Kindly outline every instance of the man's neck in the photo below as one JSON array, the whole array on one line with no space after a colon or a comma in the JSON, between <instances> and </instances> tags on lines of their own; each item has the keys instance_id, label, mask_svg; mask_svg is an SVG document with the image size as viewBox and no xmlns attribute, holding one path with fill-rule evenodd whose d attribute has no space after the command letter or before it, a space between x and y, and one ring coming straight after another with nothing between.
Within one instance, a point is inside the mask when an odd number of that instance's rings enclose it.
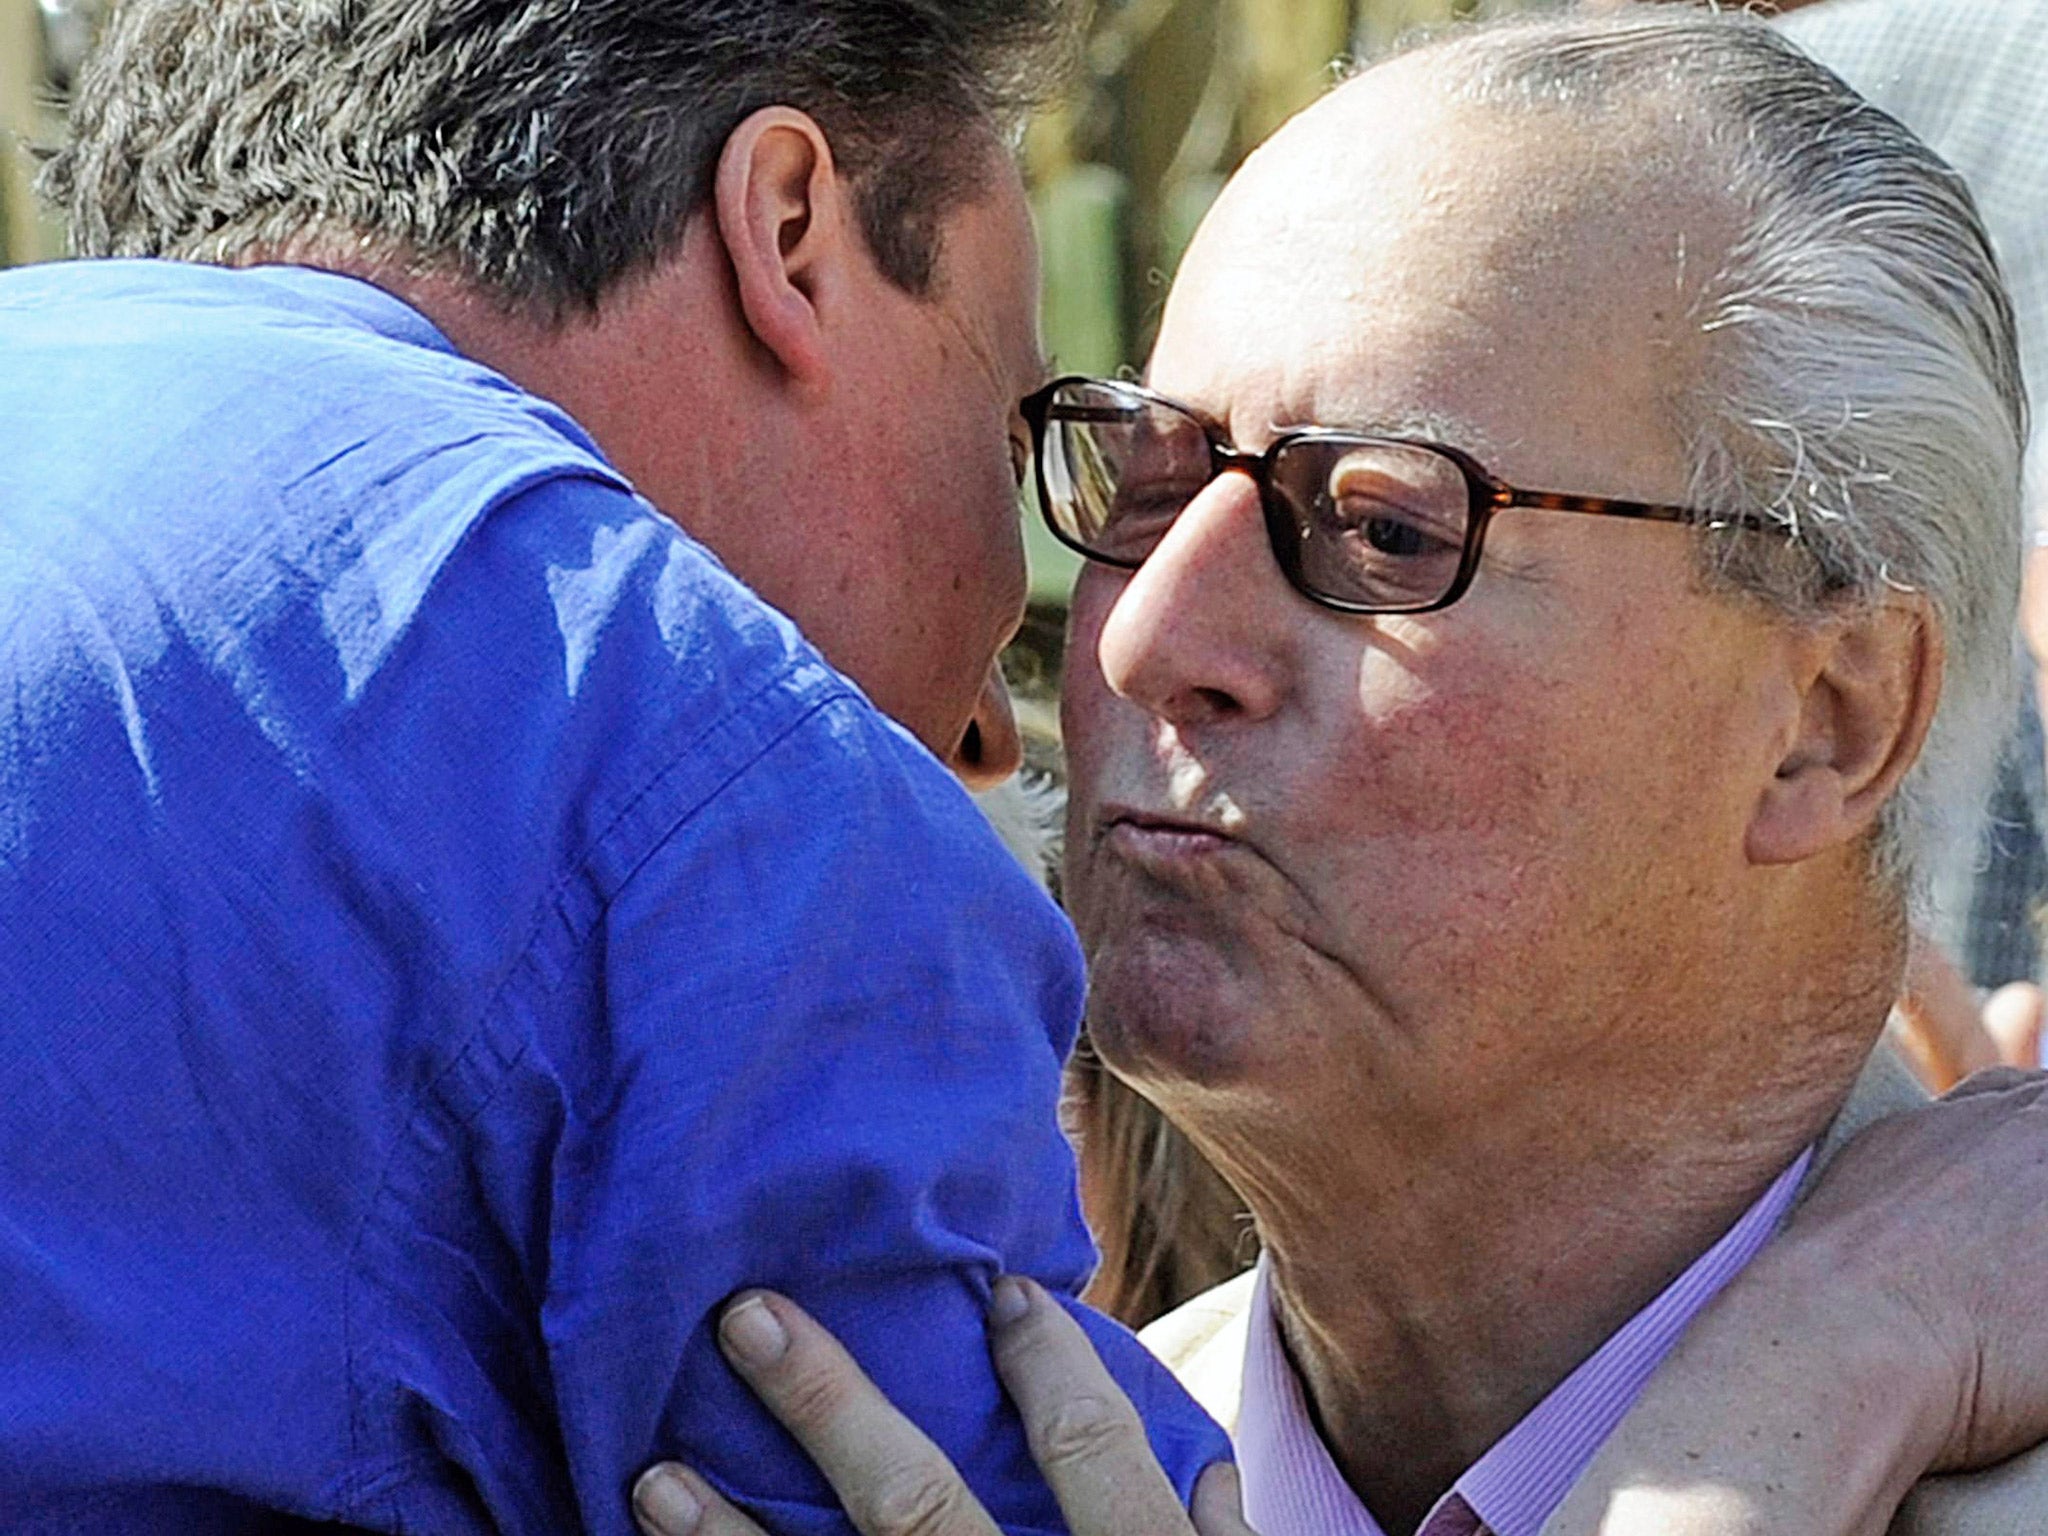
<instances>
[{"instance_id":1,"label":"man's neck","mask_svg":"<svg viewBox=\"0 0 2048 1536\"><path fill-rule=\"evenodd\" d=\"M1620 1113L1606 1129L1532 1124L1523 1131L1477 1135L1453 1158L1425 1146L1404 1158L1402 1136L1377 1142L1367 1158L1373 1176L1354 1182L1353 1220L1331 1224L1325 1203L1259 1198L1271 1170L1230 1169L1258 1216L1270 1259L1277 1321L1326 1445L1352 1488L1393 1536L1411 1533L1463 1472L1732 1226L1826 1125L1860 1065L1852 1043L1837 1058L1774 1086L1770 1113L1724 1116L1649 1105L1635 1122ZM1727 1085L1694 1085L1702 1104L1766 1102L1749 1084L1748 1098L1723 1096ZM1560 1158L1546 1141L1576 1148L1569 1160Z\"/></svg>"},{"instance_id":2,"label":"man's neck","mask_svg":"<svg viewBox=\"0 0 2048 1536\"><path fill-rule=\"evenodd\" d=\"M734 489L763 483L749 457L779 450L747 387L759 363L724 321L724 265L707 254L708 224L693 221L680 256L618 283L595 312L572 311L555 320L507 307L458 275L317 241L264 254L371 282L422 313L459 353L562 408L590 434L606 457L650 502L733 564L722 511L745 500Z\"/></svg>"}]
</instances>

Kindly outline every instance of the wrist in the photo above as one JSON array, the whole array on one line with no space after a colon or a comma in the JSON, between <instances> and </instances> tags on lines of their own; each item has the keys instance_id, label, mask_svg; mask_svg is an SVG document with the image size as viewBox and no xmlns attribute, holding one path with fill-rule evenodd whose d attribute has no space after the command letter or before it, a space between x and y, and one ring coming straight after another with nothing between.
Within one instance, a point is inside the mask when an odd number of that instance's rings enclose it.
<instances>
[{"instance_id":1,"label":"wrist","mask_svg":"<svg viewBox=\"0 0 2048 1536\"><path fill-rule=\"evenodd\" d=\"M1868 1257L1850 1263L1823 1233L1807 1231L1773 1245L1698 1318L1550 1524L1544 1536L1755 1536L1792 1530L1817 1536L1882 1536L1900 1500L1945 1445L1955 1399L1935 1349L1899 1352L1899 1296L1862 1294L1855 1278L1870 1271ZM1907 1320L1916 1337L1927 1335L1918 1320Z\"/></svg>"},{"instance_id":2,"label":"wrist","mask_svg":"<svg viewBox=\"0 0 2048 1536\"><path fill-rule=\"evenodd\" d=\"M1723 1346L1754 1358L1761 1328L1773 1362L1765 1387L1780 1396L1784 1422L1805 1421L1797 1443L1819 1476L1841 1475L1842 1508L1859 1507L1882 1515L1868 1528L1881 1532L1910 1487L1945 1457L1967 1389L1954 1354L1873 1245L1849 1231L1794 1224L1738 1282L1743 1291L1730 1299L1744 1310Z\"/></svg>"}]
</instances>

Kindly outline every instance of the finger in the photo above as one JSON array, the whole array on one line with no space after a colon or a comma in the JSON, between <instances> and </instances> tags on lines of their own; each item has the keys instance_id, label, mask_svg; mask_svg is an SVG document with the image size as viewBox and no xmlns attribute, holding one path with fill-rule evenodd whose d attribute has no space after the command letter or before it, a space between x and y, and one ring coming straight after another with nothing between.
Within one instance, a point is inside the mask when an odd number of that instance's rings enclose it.
<instances>
[{"instance_id":1,"label":"finger","mask_svg":"<svg viewBox=\"0 0 2048 1536\"><path fill-rule=\"evenodd\" d=\"M660 1463L644 1472L633 1487L632 1502L636 1523L644 1536L767 1536L766 1532L731 1504L697 1474L675 1463Z\"/></svg>"},{"instance_id":2,"label":"finger","mask_svg":"<svg viewBox=\"0 0 2048 1536\"><path fill-rule=\"evenodd\" d=\"M1228 1462L1218 1462L1206 1469L1198 1479L1190 1509L1197 1536L1256 1536L1244 1519L1239 1476L1235 1467Z\"/></svg>"},{"instance_id":3,"label":"finger","mask_svg":"<svg viewBox=\"0 0 2048 1536\"><path fill-rule=\"evenodd\" d=\"M941 1451L885 1398L832 1336L787 1298L759 1291L744 1294L728 1307L720 1320L719 1341L730 1363L807 1452L834 1489L854 1526L866 1536L999 1536L999 1531Z\"/></svg>"},{"instance_id":4,"label":"finger","mask_svg":"<svg viewBox=\"0 0 2048 1536\"><path fill-rule=\"evenodd\" d=\"M1930 1036L1923 1022L1917 1020L1913 1011L1902 1002L1891 1011L1887 1022L1886 1041L1904 1062L1920 1085L1930 1093L1939 1095L1955 1085L1958 1075L1949 1057Z\"/></svg>"},{"instance_id":5,"label":"finger","mask_svg":"<svg viewBox=\"0 0 2048 1536\"><path fill-rule=\"evenodd\" d=\"M2042 1064L2041 1049L2045 1000L2041 988L2029 982L2015 982L2000 988L1987 999L1983 1011L1983 1027L1993 1042L2003 1063L2011 1067L2032 1068Z\"/></svg>"},{"instance_id":6,"label":"finger","mask_svg":"<svg viewBox=\"0 0 2048 1536\"><path fill-rule=\"evenodd\" d=\"M1932 1080L1938 1091L1975 1070L1996 1064L1995 1048L1982 1027L1976 992L1939 945L1916 932L1910 947L1903 994L1897 1001L1907 1036L1937 1067Z\"/></svg>"},{"instance_id":7,"label":"finger","mask_svg":"<svg viewBox=\"0 0 2048 1536\"><path fill-rule=\"evenodd\" d=\"M1079 1323L1033 1282L1007 1277L997 1282L991 1341L998 1371L1022 1416L1033 1454L1072 1530L1095 1536L1162 1536L1191 1530L1187 1513L1153 1455L1139 1418L1100 1360Z\"/></svg>"}]
</instances>

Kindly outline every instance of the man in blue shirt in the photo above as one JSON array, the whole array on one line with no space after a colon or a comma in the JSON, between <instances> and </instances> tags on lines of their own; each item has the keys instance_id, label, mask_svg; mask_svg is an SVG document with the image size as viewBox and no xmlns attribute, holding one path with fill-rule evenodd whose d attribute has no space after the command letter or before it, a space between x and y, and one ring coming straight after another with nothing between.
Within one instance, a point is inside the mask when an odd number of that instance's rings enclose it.
<instances>
[{"instance_id":1,"label":"man in blue shirt","mask_svg":"<svg viewBox=\"0 0 2048 1536\"><path fill-rule=\"evenodd\" d=\"M942 762L999 774L1015 753L993 660L1022 610L1015 404L1038 373L1031 230L1001 131L1064 25L1056 4L316 5L144 0L119 14L52 177L85 253L146 258L25 270L0 280L0 1061L0 1522L8 1532L281 1531L304 1521L426 1532L628 1530L627 1483L656 1454L682 1454L787 1533L847 1529L826 1486L721 1362L710 1329L718 1302L744 1283L784 1287L826 1319L971 1476L1007 1530L1060 1526L981 1344L990 1282L1017 1270L1070 1297L1092 1261L1053 1107L1082 992L1072 933L995 842ZM1225 1442L1132 1340L1090 1321L1183 1495Z\"/></svg>"}]
</instances>

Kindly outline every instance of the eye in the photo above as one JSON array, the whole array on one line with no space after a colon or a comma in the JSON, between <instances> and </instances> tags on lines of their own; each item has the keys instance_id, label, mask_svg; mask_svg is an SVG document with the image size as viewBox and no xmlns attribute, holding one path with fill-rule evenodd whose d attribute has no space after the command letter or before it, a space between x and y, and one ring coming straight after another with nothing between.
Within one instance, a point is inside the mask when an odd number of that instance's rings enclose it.
<instances>
[{"instance_id":1,"label":"eye","mask_svg":"<svg viewBox=\"0 0 2048 1536\"><path fill-rule=\"evenodd\" d=\"M1009 443L1012 471L1017 488L1021 491L1025 486L1030 467L1031 455L1031 448L1028 442L1013 434L1009 439Z\"/></svg>"},{"instance_id":2,"label":"eye","mask_svg":"<svg viewBox=\"0 0 2048 1536\"><path fill-rule=\"evenodd\" d=\"M1444 543L1401 514L1382 509L1374 514L1357 520L1353 524L1364 539L1376 552L1393 557L1412 557L1427 554Z\"/></svg>"},{"instance_id":3,"label":"eye","mask_svg":"<svg viewBox=\"0 0 2048 1536\"><path fill-rule=\"evenodd\" d=\"M1431 460L1404 450L1377 450L1350 455L1329 478L1329 530L1341 539L1390 559L1427 558L1462 548L1463 505L1454 485L1433 474Z\"/></svg>"},{"instance_id":4,"label":"eye","mask_svg":"<svg viewBox=\"0 0 2048 1536\"><path fill-rule=\"evenodd\" d=\"M1461 542L1435 520L1378 498L1347 496L1336 501L1331 531L1341 538L1361 544L1378 554L1392 558L1413 558L1430 556L1459 548Z\"/></svg>"}]
</instances>

